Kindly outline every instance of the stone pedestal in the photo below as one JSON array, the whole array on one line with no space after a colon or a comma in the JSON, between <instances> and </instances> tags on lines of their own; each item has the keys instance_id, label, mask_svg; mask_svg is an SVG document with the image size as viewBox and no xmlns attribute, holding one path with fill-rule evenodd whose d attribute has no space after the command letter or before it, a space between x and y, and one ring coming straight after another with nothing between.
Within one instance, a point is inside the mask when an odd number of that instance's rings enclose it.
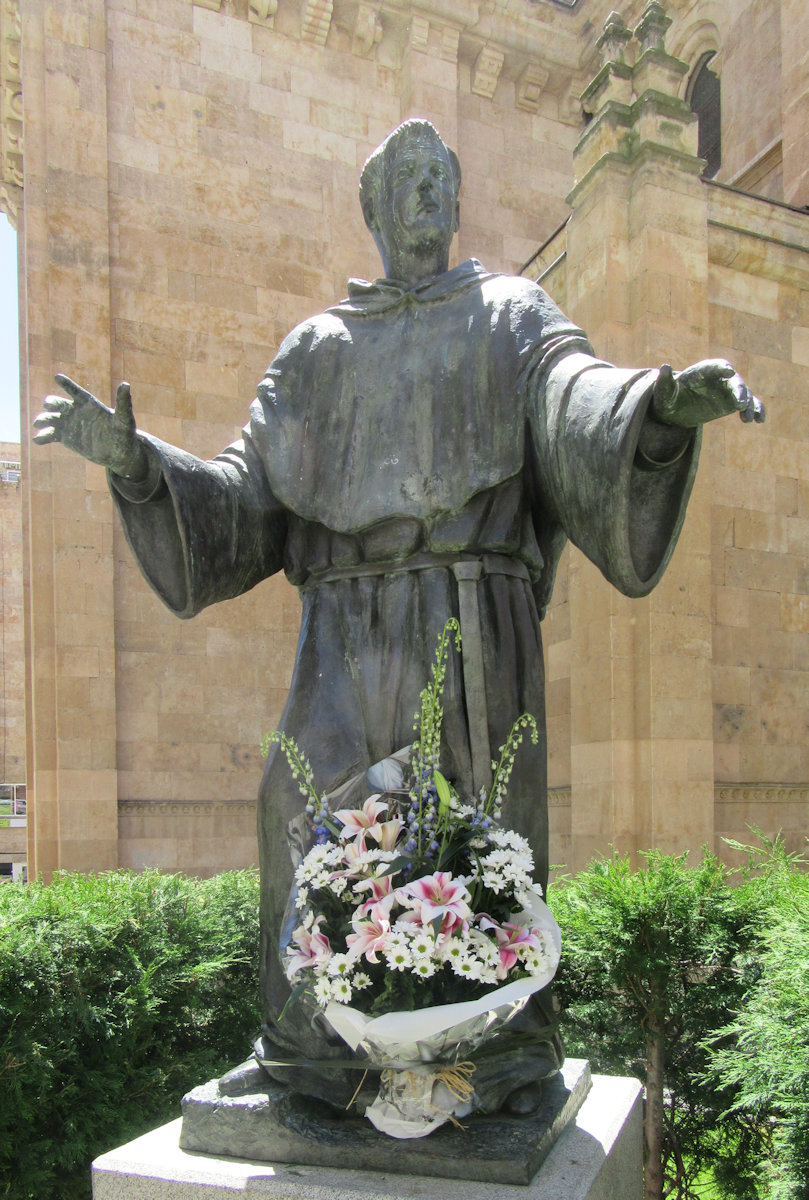
<instances>
[{"instance_id":1,"label":"stone pedestal","mask_svg":"<svg viewBox=\"0 0 809 1200\"><path fill-rule=\"evenodd\" d=\"M329 1168L439 1177L483 1183L529 1184L559 1137L576 1116L591 1088L592 1077L586 1060L569 1059L558 1074L543 1083L540 1106L530 1115L514 1116L501 1112L490 1115L472 1114L458 1123L448 1122L424 1138L397 1140L380 1133L366 1117L340 1112L289 1091L273 1081L259 1067L244 1074L245 1087L235 1095L216 1080L195 1089L182 1099L183 1120L179 1144L182 1150L216 1156Z\"/></svg>"},{"instance_id":2,"label":"stone pedestal","mask_svg":"<svg viewBox=\"0 0 809 1200\"><path fill-rule=\"evenodd\" d=\"M636 1080L595 1075L593 1085L576 1118L560 1136L532 1181L524 1186L499 1182L482 1183L461 1179L437 1179L415 1174L396 1174L393 1169L369 1171L224 1159L182 1151L179 1147L180 1119L100 1157L93 1165L93 1200L224 1200L245 1192L278 1200L458 1200L614 1200L642 1200L642 1089ZM391 1139L385 1143L392 1163L403 1145Z\"/></svg>"}]
</instances>

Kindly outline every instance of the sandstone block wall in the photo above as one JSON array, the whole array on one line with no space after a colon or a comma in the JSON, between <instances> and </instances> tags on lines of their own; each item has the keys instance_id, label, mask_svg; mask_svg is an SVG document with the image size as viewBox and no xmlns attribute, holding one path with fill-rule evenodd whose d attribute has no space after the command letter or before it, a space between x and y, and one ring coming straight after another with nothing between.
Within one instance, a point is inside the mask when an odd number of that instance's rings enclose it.
<instances>
[{"instance_id":1,"label":"sandstone block wall","mask_svg":"<svg viewBox=\"0 0 809 1200\"><path fill-rule=\"evenodd\" d=\"M347 275L376 275L377 253L362 221L355 190L363 160L394 124L410 114L431 117L459 152L464 172L461 227L454 262L476 254L492 269L517 272L567 217L584 117L578 99L599 66L598 35L615 0L581 0L574 10L549 0L478 6L470 0L441 0L425 11L404 0L373 5L313 0L26 0L16 27L10 0L0 9L2 57L3 202L19 219L24 298L24 430L60 369L109 399L119 378L130 380L138 421L152 433L209 457L238 435L257 381L288 330L343 293ZM703 802L715 785L807 784L799 711L806 698L801 651L801 442L806 323L802 269L806 225L799 214L736 203L727 192L683 185L679 233L669 219L672 179L657 180L653 163L635 191L621 183L588 232L591 275L567 277L565 233L550 242L537 263L552 294L587 325L599 352L623 362L694 350L731 354L797 434L756 437L737 429L708 439L704 478L670 580L599 685L587 712L571 694L571 662L587 648L575 631L575 605L599 606L573 554L566 554L546 627L552 810L557 862L616 836L696 840L715 825ZM56 449L31 448L25 432L23 455L28 775L33 798L30 838L33 872L154 864L202 872L253 861L259 740L281 718L300 616L297 595L280 577L187 623L174 618L148 589L131 561L100 470ZM671 86L684 97L690 68L707 52L719 51L726 157L718 179L746 178L775 198L806 204L805 23L801 0L671 1L667 49L687 65ZM654 731L675 713L697 725L688 735L692 778L657 798L656 816L620 799L615 780L643 781L680 753ZM571 792L571 747L597 735L590 759L613 762L611 790L592 780L589 808ZM639 692L634 663L651 661L670 644L670 679L656 666L652 692ZM610 630L592 627L593 663L611 655ZM716 834L739 827L738 797L715 820ZM619 6L629 28L641 19L643 0ZM615 599L612 620L629 629L633 613ZM685 795L686 822L668 811ZM624 725L604 724L605 703ZM744 662L734 646L747 628ZM699 679L699 720L690 694Z\"/></svg>"}]
</instances>

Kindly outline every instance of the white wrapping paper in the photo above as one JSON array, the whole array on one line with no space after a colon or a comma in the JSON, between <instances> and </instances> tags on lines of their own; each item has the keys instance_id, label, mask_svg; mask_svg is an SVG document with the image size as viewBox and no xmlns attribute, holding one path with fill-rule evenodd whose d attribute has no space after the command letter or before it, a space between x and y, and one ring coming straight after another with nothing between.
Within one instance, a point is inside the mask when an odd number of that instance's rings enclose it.
<instances>
[{"instance_id":1,"label":"white wrapping paper","mask_svg":"<svg viewBox=\"0 0 809 1200\"><path fill-rule=\"evenodd\" d=\"M364 1049L375 1066L384 1066L379 1095L365 1114L378 1129L396 1138L423 1137L451 1118L466 1116L475 1108L474 1097L459 1099L441 1080L441 1070L460 1061L524 1008L530 996L547 985L555 975L561 952L561 938L558 925L545 903L537 897L527 907L524 914L544 933L548 947L548 966L541 974L506 984L473 1001L434 1006L415 1011L396 1011L372 1018L352 1007L332 1002L323 1010L327 1021L352 1050Z\"/></svg>"}]
</instances>

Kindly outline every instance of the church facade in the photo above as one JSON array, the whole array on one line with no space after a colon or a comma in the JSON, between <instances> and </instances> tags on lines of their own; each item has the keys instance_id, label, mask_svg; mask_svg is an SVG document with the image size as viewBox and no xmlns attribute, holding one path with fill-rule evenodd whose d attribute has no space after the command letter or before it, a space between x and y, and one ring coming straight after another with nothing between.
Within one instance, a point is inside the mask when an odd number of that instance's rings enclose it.
<instances>
[{"instance_id":1,"label":"church facade","mask_svg":"<svg viewBox=\"0 0 809 1200\"><path fill-rule=\"evenodd\" d=\"M544 628L548 710L552 861L575 869L598 851L714 848L732 858L722 838L748 839L751 824L800 847L809 819L809 15L803 0L627 0L612 14L608 0L438 0L423 8L407 0L36 0L0 6L2 169L0 205L18 227L22 289L22 464L28 857L30 874L149 865L201 874L254 862L260 737L278 723L290 679L300 612L296 591L280 576L185 623L168 614L133 565L101 471L58 448L30 446L30 423L59 370L110 402L118 379L130 381L138 423L154 435L208 458L238 436L259 379L289 329L345 294L347 276L376 277L379 263L356 197L364 159L394 125L411 114L430 118L458 153L462 164L461 227L451 266L475 255L490 269L537 278L609 362L640 367L727 356L767 405L767 424L754 430L731 420L706 428L699 472L680 543L661 585L644 601L620 597L574 548L565 550Z\"/></svg>"}]
</instances>

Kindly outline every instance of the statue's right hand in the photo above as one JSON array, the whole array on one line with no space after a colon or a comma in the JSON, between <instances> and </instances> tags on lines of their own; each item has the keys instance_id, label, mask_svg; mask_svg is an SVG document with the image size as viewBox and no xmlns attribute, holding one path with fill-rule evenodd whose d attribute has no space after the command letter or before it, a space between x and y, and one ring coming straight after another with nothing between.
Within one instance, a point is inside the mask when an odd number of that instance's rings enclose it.
<instances>
[{"instance_id":1,"label":"statue's right hand","mask_svg":"<svg viewBox=\"0 0 809 1200\"><path fill-rule=\"evenodd\" d=\"M119 475L135 480L145 478L148 466L146 453L138 438L128 382L117 387L115 409L110 409L65 375L55 375L56 380L69 397L50 395L44 399L44 410L33 422L35 430L33 441L39 444L59 442L84 457L109 469Z\"/></svg>"}]
</instances>

